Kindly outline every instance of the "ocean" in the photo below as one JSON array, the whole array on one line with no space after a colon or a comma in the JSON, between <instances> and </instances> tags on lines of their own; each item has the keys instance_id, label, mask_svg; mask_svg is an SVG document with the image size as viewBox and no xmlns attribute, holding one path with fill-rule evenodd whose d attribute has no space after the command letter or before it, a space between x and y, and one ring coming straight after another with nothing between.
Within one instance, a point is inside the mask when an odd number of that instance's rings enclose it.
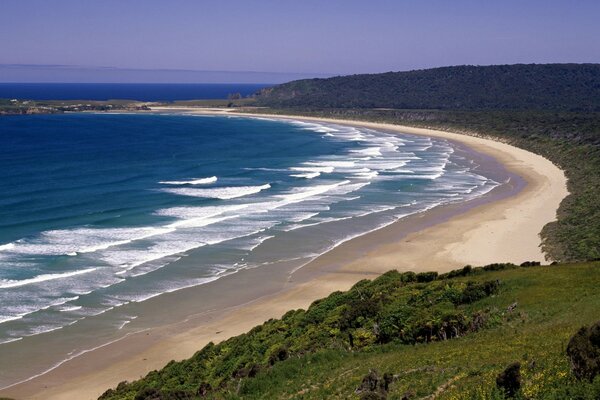
<instances>
[{"instance_id":1,"label":"ocean","mask_svg":"<svg viewBox=\"0 0 600 400\"><path fill-rule=\"evenodd\" d=\"M399 219L447 203L465 201L485 194L500 184L478 172L476 163L447 140L409 135L401 135L342 125L257 118L165 114L61 114L57 115L7 116L0 118L0 314L0 348L78 326L90 335L106 332L106 337L115 337L139 316L119 311L121 307L194 286L202 291L202 285L233 273L285 261L299 268L323 253L352 238L390 224ZM7 376L0 387L11 382Z\"/></svg>"},{"instance_id":2,"label":"ocean","mask_svg":"<svg viewBox=\"0 0 600 400\"><path fill-rule=\"evenodd\" d=\"M0 83L0 99L41 100L111 100L120 99L144 101L164 101L210 99L227 99L229 94L239 93L244 97L252 95L261 89L273 85L263 84L135 84L85 83Z\"/></svg>"}]
</instances>

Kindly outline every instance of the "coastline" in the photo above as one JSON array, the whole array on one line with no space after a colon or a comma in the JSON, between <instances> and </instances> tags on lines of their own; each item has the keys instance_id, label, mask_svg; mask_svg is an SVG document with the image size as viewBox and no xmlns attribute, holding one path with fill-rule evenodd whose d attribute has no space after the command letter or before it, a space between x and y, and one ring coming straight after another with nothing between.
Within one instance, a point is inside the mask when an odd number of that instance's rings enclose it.
<instances>
[{"instance_id":1,"label":"coastline","mask_svg":"<svg viewBox=\"0 0 600 400\"><path fill-rule=\"evenodd\" d=\"M364 277L373 277L390 269L421 271L428 270L446 271L468 264L476 265L504 261L519 262L531 260L543 261L538 234L543 226L554 219L561 200L567 195L566 180L562 171L541 156L495 141L440 131L383 124L305 117L226 113L234 116L318 121L360 126L385 131L440 137L468 147L499 162L512 174L523 179L524 184L493 191L471 202L438 207L425 213L408 217L383 228L345 242L309 263L292 275L273 269L246 271L220 279L207 290L219 293L220 288L240 285L237 303L224 303L212 310L190 317L183 322L132 336L74 359L38 378L2 391L2 395L18 398L71 399L95 398L105 390L123 380L135 379L153 369L160 368L170 360L189 357L210 340L217 341L242 333L270 318L277 318L290 309L307 307L313 300L323 297L336 290L345 290ZM185 310L185 302L196 302L191 289L163 296L160 302L175 304ZM195 109L191 112L216 115L224 112ZM255 292L256 286L247 282L257 283L261 289ZM145 306L150 310L158 300ZM274 282L265 283L267 277Z\"/></svg>"}]
</instances>

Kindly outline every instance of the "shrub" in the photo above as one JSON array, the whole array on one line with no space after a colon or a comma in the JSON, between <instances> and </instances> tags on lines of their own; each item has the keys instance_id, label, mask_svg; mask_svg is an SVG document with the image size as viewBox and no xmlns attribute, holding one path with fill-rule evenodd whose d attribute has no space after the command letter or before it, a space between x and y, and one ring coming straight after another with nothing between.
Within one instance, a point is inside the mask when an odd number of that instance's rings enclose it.
<instances>
[{"instance_id":1,"label":"shrub","mask_svg":"<svg viewBox=\"0 0 600 400\"><path fill-rule=\"evenodd\" d=\"M570 361L572 371L577 378L581 380L585 379L592 381L596 376L600 374L600 320L590 327L583 327L571 338L567 347L567 355Z\"/></svg>"},{"instance_id":2,"label":"shrub","mask_svg":"<svg viewBox=\"0 0 600 400\"><path fill-rule=\"evenodd\" d=\"M503 391L506 396L510 398L514 398L520 390L521 386L521 376L520 369L521 367L520 363L516 362L507 367L504 371L497 376L496 380L496 384L499 389Z\"/></svg>"},{"instance_id":3,"label":"shrub","mask_svg":"<svg viewBox=\"0 0 600 400\"><path fill-rule=\"evenodd\" d=\"M434 271L430 271L432 272L426 272L418 273L416 276L416 280L421 283L434 281L438 276L438 273Z\"/></svg>"},{"instance_id":4,"label":"shrub","mask_svg":"<svg viewBox=\"0 0 600 400\"><path fill-rule=\"evenodd\" d=\"M487 281L482 283L472 282L468 282L467 286L464 290L458 304L469 304L489 296L497 293L499 289L500 283L497 279L493 281Z\"/></svg>"}]
</instances>

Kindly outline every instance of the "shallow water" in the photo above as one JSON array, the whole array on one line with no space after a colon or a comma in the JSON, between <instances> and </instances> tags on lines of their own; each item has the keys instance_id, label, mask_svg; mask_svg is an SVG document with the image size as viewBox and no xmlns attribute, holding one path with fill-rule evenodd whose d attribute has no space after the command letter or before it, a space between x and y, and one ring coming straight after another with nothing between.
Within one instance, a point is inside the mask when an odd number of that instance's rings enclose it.
<instances>
[{"instance_id":1,"label":"shallow water","mask_svg":"<svg viewBox=\"0 0 600 400\"><path fill-rule=\"evenodd\" d=\"M390 134L367 129L328 124L248 118L177 115L134 115L74 114L66 115L0 117L0 183L0 342L8 343L68 327L81 327L80 331L103 332L109 337L138 317L116 310L129 303L141 302L164 293L203 284L235 272L280 262L298 267L346 240L387 225L405 216L443 204L478 197L499 184L475 171L477 164L445 140L417 136Z\"/></svg>"}]
</instances>

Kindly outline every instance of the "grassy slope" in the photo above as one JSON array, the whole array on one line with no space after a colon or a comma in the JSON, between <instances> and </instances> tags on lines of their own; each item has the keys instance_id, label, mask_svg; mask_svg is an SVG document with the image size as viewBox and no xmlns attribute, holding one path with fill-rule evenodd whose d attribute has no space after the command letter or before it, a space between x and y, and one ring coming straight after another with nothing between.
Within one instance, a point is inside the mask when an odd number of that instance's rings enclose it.
<instances>
[{"instance_id":1,"label":"grassy slope","mask_svg":"<svg viewBox=\"0 0 600 400\"><path fill-rule=\"evenodd\" d=\"M581 384L572 377L564 351L569 338L579 327L600 320L600 262L568 265L504 269L499 271L477 271L466 276L426 283L410 283L390 286L390 274L369 284L362 283L349 292L362 291L364 298L370 297L368 288L381 289L394 294L383 307L397 307L412 294L425 292L434 295L421 304L423 308L453 287L462 287L466 281L501 281L499 293L465 305L454 306L469 315L473 312L486 312L490 317L484 328L450 340L434 340L428 343L402 344L398 338L384 344L371 342L352 348L335 340L322 340L322 336L314 336L315 349L290 353L290 358L260 369L255 377L234 377L224 380L219 389L210 393L209 397L234 399L285 398L319 399L326 398L359 398L353 393L370 369L397 374L399 379L391 385L389 397L400 399L408 391L414 399L430 395L446 382L453 380L453 385L440 394L438 399L482 399L494 396L494 377L512 361L523 362L524 394L533 399L587 398L592 399L600 395L600 379L593 384ZM169 389L200 386L201 379L193 381L195 364L193 360L182 363L172 363L158 374L151 374L144 380L128 385L122 384L118 390L106 395L105 399L133 399L146 388L164 390L161 398L196 398L192 397L168 397ZM239 343L236 338L226 342L208 358L200 374L224 368L222 353L242 351L257 344L246 337ZM260 329L277 328L276 338L283 344L297 327L277 321L269 321ZM363 324L365 328L374 329L373 321L383 327L383 314ZM326 320L339 313L339 308L330 308L325 315ZM515 311L507 312L507 307L518 301ZM193 357L200 360L207 349ZM313 330L323 329L324 325L316 324ZM242 342L244 349L235 347ZM391 281L399 282L397 277Z\"/></svg>"},{"instance_id":2,"label":"grassy slope","mask_svg":"<svg viewBox=\"0 0 600 400\"><path fill-rule=\"evenodd\" d=\"M411 370L392 386L389 398L400 398L407 392L413 392L416 398L430 395L438 387L452 378L459 377L453 387L440 395L438 399L484 399L492 396L495 376L511 362L520 361L525 364L524 394L531 398L562 398L570 386L582 386L573 382L564 350L569 338L580 326L600 319L600 293L596 290L600 279L600 263L523 269L490 273L486 279L499 278L505 283L500 295L483 301L487 306L505 308L514 301L518 301L518 313L497 327L454 340L414 346L393 345L353 354L329 351L281 364L242 386L249 394L239 397L248 398L347 398L358 387L362 378L371 369L398 374ZM431 370L420 371L423 367ZM535 361L535 367L529 367Z\"/></svg>"}]
</instances>

